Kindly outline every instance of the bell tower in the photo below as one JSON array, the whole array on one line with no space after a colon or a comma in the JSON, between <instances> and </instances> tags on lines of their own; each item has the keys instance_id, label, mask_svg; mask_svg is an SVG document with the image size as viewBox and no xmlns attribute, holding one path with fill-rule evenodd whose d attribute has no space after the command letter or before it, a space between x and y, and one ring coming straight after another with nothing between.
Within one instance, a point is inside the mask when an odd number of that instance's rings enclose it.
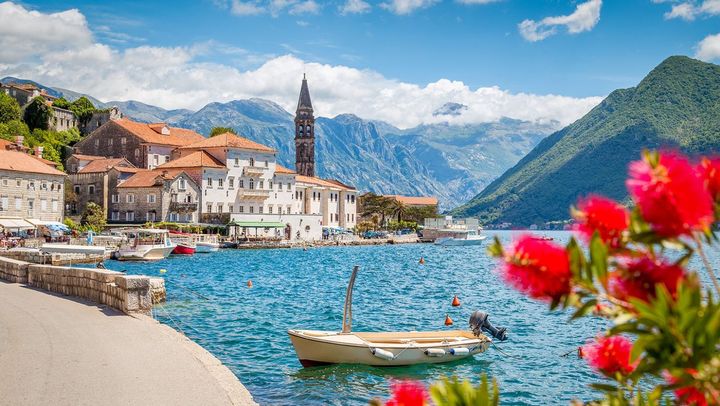
<instances>
[{"instance_id":1,"label":"bell tower","mask_svg":"<svg viewBox=\"0 0 720 406\"><path fill-rule=\"evenodd\" d=\"M305 75L303 75L302 83L294 122L295 126L296 167L296 172L301 175L313 177L315 175L314 168L315 160L314 149L315 143L314 120L313 109Z\"/></svg>"}]
</instances>

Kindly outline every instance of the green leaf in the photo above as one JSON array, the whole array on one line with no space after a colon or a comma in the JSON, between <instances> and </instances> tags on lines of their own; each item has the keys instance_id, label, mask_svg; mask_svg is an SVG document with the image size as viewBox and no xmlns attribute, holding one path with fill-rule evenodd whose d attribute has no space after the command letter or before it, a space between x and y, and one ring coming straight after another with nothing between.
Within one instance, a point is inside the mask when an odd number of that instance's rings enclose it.
<instances>
[{"instance_id":1,"label":"green leaf","mask_svg":"<svg viewBox=\"0 0 720 406\"><path fill-rule=\"evenodd\" d=\"M582 317L586 315L592 311L596 305L597 304L597 300L595 299L591 299L586 302L572 315L570 320L574 320Z\"/></svg>"}]
</instances>

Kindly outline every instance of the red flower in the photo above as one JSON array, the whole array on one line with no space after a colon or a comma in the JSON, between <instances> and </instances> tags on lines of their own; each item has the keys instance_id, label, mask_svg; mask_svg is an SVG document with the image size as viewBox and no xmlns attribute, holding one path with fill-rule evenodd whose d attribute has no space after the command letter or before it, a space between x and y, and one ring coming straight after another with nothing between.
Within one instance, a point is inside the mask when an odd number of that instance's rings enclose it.
<instances>
[{"instance_id":1,"label":"red flower","mask_svg":"<svg viewBox=\"0 0 720 406\"><path fill-rule=\"evenodd\" d=\"M556 299L570 292L570 284L571 274L568 255L564 248L547 241L534 239L531 235L523 235L512 244L504 259L503 275L507 282L519 290L534 298L541 299Z\"/></svg>"},{"instance_id":2,"label":"red flower","mask_svg":"<svg viewBox=\"0 0 720 406\"><path fill-rule=\"evenodd\" d=\"M716 157L717 158L703 158L698 169L706 183L706 186L712 198L716 201L720 200L720 158Z\"/></svg>"},{"instance_id":3,"label":"red flower","mask_svg":"<svg viewBox=\"0 0 720 406\"><path fill-rule=\"evenodd\" d=\"M385 403L385 406L425 406L428 398L427 392L424 386L418 382L407 380L405 381L400 381L392 383L391 387L392 391L392 398Z\"/></svg>"},{"instance_id":4,"label":"red flower","mask_svg":"<svg viewBox=\"0 0 720 406\"><path fill-rule=\"evenodd\" d=\"M706 406L708 405L706 397L700 390L693 386L686 386L675 389L675 395L678 400L680 405L685 405ZM670 373L665 373L665 378L668 383L673 384L679 383L680 379L669 374ZM696 370L689 369L685 371L693 377L697 372Z\"/></svg>"},{"instance_id":5,"label":"red flower","mask_svg":"<svg viewBox=\"0 0 720 406\"><path fill-rule=\"evenodd\" d=\"M597 230L601 239L609 246L613 248L620 248L622 241L622 233L628 228L629 222L629 214L626 208L613 200L600 196L592 195L582 200L578 203L578 210L572 213L577 223L575 227L588 242Z\"/></svg>"},{"instance_id":6,"label":"red flower","mask_svg":"<svg viewBox=\"0 0 720 406\"><path fill-rule=\"evenodd\" d=\"M647 156L641 161L631 162L629 170L630 176L626 183L629 192L638 206L643 217L657 234L663 237L676 237L682 235L689 235L694 231L707 229L713 221L713 210L711 198L706 188L703 179L684 156L676 153L660 153L657 165L652 164Z\"/></svg>"},{"instance_id":7,"label":"red flower","mask_svg":"<svg viewBox=\"0 0 720 406\"><path fill-rule=\"evenodd\" d=\"M604 374L611 377L618 372L625 376L635 370L637 362L631 363L630 358L630 354L632 347L632 342L626 338L619 336L613 336L609 337L598 337L595 342L589 343L582 347L583 356L591 367Z\"/></svg>"},{"instance_id":8,"label":"red flower","mask_svg":"<svg viewBox=\"0 0 720 406\"><path fill-rule=\"evenodd\" d=\"M655 297L655 288L657 284L663 285L674 298L679 284L685 277L685 271L681 266L648 257L634 259L621 266L621 268L611 273L610 278L610 290L613 296L626 301L630 298L636 298L648 302L650 299Z\"/></svg>"}]
</instances>

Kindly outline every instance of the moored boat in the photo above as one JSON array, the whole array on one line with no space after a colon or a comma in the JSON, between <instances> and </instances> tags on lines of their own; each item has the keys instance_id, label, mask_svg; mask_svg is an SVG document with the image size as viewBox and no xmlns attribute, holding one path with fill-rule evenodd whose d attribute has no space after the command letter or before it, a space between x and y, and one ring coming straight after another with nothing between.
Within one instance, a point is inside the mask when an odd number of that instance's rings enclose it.
<instances>
[{"instance_id":1,"label":"moored boat","mask_svg":"<svg viewBox=\"0 0 720 406\"><path fill-rule=\"evenodd\" d=\"M452 236L443 237L436 239L434 243L437 245L446 246L461 246L480 245L487 237L484 235L479 235L476 231L472 230L467 230L465 231L456 233Z\"/></svg>"},{"instance_id":2,"label":"moored boat","mask_svg":"<svg viewBox=\"0 0 720 406\"><path fill-rule=\"evenodd\" d=\"M340 332L332 331L301 330L291 329L288 333L300 363L305 367L342 363L378 366L398 366L425 363L441 363L469 357L487 350L492 341L483 331L488 332L501 341L507 339L505 329L497 329L488 322L486 314L478 311L473 314L470 320L471 331L455 330L450 331L402 332L351 332L352 308L352 291L358 270L356 265L351 276L346 295L343 319L343 327Z\"/></svg>"},{"instance_id":3,"label":"moored boat","mask_svg":"<svg viewBox=\"0 0 720 406\"><path fill-rule=\"evenodd\" d=\"M195 243L196 250L194 251L197 253L205 253L216 252L219 250L220 246L218 243L206 241L199 241Z\"/></svg>"},{"instance_id":4,"label":"moored boat","mask_svg":"<svg viewBox=\"0 0 720 406\"><path fill-rule=\"evenodd\" d=\"M182 242L178 242L176 246L172 252L173 255L192 255L196 252L196 247L193 245L186 243Z\"/></svg>"},{"instance_id":5,"label":"moored boat","mask_svg":"<svg viewBox=\"0 0 720 406\"><path fill-rule=\"evenodd\" d=\"M177 246L169 238L167 230L149 229L129 229L120 231L127 236L128 242L120 247L113 257L119 260L143 260L147 261L160 260L168 257Z\"/></svg>"}]
</instances>

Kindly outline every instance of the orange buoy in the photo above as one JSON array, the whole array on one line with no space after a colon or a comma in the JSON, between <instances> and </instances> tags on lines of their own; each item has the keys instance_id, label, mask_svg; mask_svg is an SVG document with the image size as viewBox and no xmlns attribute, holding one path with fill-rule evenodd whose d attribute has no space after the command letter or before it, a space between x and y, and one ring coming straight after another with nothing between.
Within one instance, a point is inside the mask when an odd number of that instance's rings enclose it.
<instances>
[{"instance_id":1,"label":"orange buoy","mask_svg":"<svg viewBox=\"0 0 720 406\"><path fill-rule=\"evenodd\" d=\"M425 263L424 257L421 257L419 261L419 264L424 265Z\"/></svg>"},{"instance_id":2,"label":"orange buoy","mask_svg":"<svg viewBox=\"0 0 720 406\"><path fill-rule=\"evenodd\" d=\"M455 295L452 301L452 305L453 307L457 307L460 306L460 303L459 299L457 295Z\"/></svg>"},{"instance_id":3,"label":"orange buoy","mask_svg":"<svg viewBox=\"0 0 720 406\"><path fill-rule=\"evenodd\" d=\"M584 354L583 347L578 347L577 351L578 357L579 358L584 358Z\"/></svg>"},{"instance_id":4,"label":"orange buoy","mask_svg":"<svg viewBox=\"0 0 720 406\"><path fill-rule=\"evenodd\" d=\"M251 280L248 280L247 285L248 288L252 288L253 286L253 284Z\"/></svg>"},{"instance_id":5,"label":"orange buoy","mask_svg":"<svg viewBox=\"0 0 720 406\"><path fill-rule=\"evenodd\" d=\"M446 314L446 316L444 324L447 326L449 326L453 324L453 322L449 315L450 314Z\"/></svg>"}]
</instances>

